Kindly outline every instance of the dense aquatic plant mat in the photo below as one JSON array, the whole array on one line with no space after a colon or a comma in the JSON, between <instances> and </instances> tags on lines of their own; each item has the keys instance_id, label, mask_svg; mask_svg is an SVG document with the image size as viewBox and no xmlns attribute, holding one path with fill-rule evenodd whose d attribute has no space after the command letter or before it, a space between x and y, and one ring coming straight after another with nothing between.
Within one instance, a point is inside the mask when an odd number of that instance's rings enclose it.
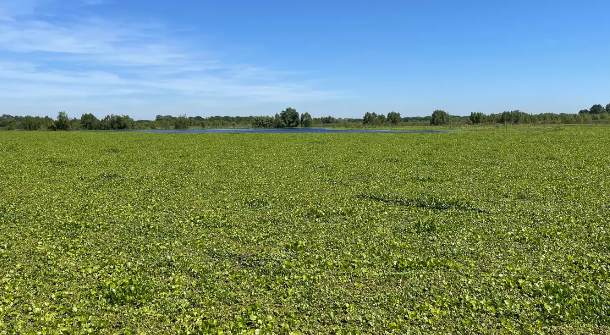
<instances>
[{"instance_id":1,"label":"dense aquatic plant mat","mask_svg":"<svg viewBox=\"0 0 610 335\"><path fill-rule=\"evenodd\" d=\"M259 333L548 333L579 334L610 333L610 127L523 127L442 134L191 134L0 132L0 333L254 333L258 328Z\"/></svg>"}]
</instances>

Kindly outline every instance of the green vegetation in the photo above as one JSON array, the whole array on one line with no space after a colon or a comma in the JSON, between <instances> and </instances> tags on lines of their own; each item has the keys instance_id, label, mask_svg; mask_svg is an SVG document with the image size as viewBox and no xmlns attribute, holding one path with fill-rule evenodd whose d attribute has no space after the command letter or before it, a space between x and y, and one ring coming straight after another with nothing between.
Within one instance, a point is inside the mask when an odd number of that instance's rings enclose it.
<instances>
[{"instance_id":1,"label":"green vegetation","mask_svg":"<svg viewBox=\"0 0 610 335\"><path fill-rule=\"evenodd\" d=\"M378 114L374 112L373 113L367 112L364 116L362 121L363 125L367 126L384 125L387 119L386 116L382 114Z\"/></svg>"},{"instance_id":2,"label":"green vegetation","mask_svg":"<svg viewBox=\"0 0 610 335\"><path fill-rule=\"evenodd\" d=\"M189 127L189 123L188 118L184 115L183 115L174 119L174 129L179 129L177 130L184 129L188 129Z\"/></svg>"},{"instance_id":3,"label":"green vegetation","mask_svg":"<svg viewBox=\"0 0 610 335\"><path fill-rule=\"evenodd\" d=\"M393 112L389 112L387 118L388 122L389 122L394 125L398 125L398 124L402 123L402 119L400 115L400 113L391 111Z\"/></svg>"},{"instance_id":4,"label":"green vegetation","mask_svg":"<svg viewBox=\"0 0 610 335\"><path fill-rule=\"evenodd\" d=\"M301 126L304 127L311 127L313 120L310 114L308 113L299 114L295 109L289 107L280 113L276 113L274 117L264 116L257 116L252 119L252 127L257 128L292 128Z\"/></svg>"},{"instance_id":5,"label":"green vegetation","mask_svg":"<svg viewBox=\"0 0 610 335\"><path fill-rule=\"evenodd\" d=\"M597 334L610 332L610 140L608 128L597 126L519 127L435 134L178 134L73 132L1 132L0 140L0 333L221 333L377 333L514 333Z\"/></svg>"},{"instance_id":6,"label":"green vegetation","mask_svg":"<svg viewBox=\"0 0 610 335\"><path fill-rule=\"evenodd\" d=\"M15 116L4 114L0 117L0 130L103 130L158 129L244 128L325 127L360 128L415 126L425 126L429 125L440 126L452 125L459 126L486 124L610 124L610 102L605 108L600 104L593 105L590 109L581 109L578 114L562 113L558 114L554 113L531 114L516 110L489 115L479 112L473 112L468 116L455 116L441 110L436 110L429 116L401 117L400 113L392 111L385 115L367 111L363 118L336 118L332 116L314 118L307 112L300 115L296 110L290 107L272 116L214 116L206 117L181 115L177 117L170 115L157 115L155 121L145 120L134 120L126 115L108 115L101 120L89 113L82 114L80 119L74 118L70 119L65 111L59 112L56 121L49 117L29 116Z\"/></svg>"},{"instance_id":7,"label":"green vegetation","mask_svg":"<svg viewBox=\"0 0 610 335\"><path fill-rule=\"evenodd\" d=\"M306 127L311 127L313 123L313 119L309 113L305 112L306 113L301 114L300 121L301 126Z\"/></svg>"},{"instance_id":8,"label":"green vegetation","mask_svg":"<svg viewBox=\"0 0 610 335\"><path fill-rule=\"evenodd\" d=\"M451 119L449 115L449 114L442 110L435 110L432 114L432 116L430 122L431 125L436 125L436 126L449 124Z\"/></svg>"},{"instance_id":9,"label":"green vegetation","mask_svg":"<svg viewBox=\"0 0 610 335\"><path fill-rule=\"evenodd\" d=\"M71 130L72 126L71 122L70 121L66 112L62 111L58 113L58 115L57 119L52 125L51 123L50 129L53 130L65 130L63 131ZM30 130L34 127L29 126ZM32 123L34 123L33 121L32 119Z\"/></svg>"},{"instance_id":10,"label":"green vegetation","mask_svg":"<svg viewBox=\"0 0 610 335\"><path fill-rule=\"evenodd\" d=\"M280 113L281 125L280 127L298 127L300 122L300 116L298 112L294 109L289 107Z\"/></svg>"}]
</instances>

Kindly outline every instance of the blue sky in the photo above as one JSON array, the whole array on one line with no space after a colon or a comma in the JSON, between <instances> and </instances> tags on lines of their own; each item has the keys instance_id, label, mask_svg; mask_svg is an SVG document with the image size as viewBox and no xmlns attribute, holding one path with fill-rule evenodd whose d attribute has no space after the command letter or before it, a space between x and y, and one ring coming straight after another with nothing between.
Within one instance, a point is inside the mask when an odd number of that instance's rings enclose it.
<instances>
[{"instance_id":1,"label":"blue sky","mask_svg":"<svg viewBox=\"0 0 610 335\"><path fill-rule=\"evenodd\" d=\"M101 117L107 114L127 114L137 119L152 119L158 114L215 115L270 115L290 106L314 116L361 117L367 110L382 113L396 110L404 116L429 115L435 109L443 109L454 115L467 115L472 111L491 113L517 109L532 113L549 112L576 112L595 103L610 104L610 25L607 19L610 1L518 0L510 1L454 0L400 1L326 0L260 1L40 0L0 0L0 113L24 115L55 115L61 109L76 117L88 111Z\"/></svg>"}]
</instances>

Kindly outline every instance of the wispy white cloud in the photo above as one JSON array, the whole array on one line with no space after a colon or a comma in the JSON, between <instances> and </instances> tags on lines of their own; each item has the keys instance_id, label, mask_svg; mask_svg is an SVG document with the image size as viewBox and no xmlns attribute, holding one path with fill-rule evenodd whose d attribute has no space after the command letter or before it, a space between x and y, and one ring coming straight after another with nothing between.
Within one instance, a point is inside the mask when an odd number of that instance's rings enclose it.
<instances>
[{"instance_id":1,"label":"wispy white cloud","mask_svg":"<svg viewBox=\"0 0 610 335\"><path fill-rule=\"evenodd\" d=\"M313 84L296 73L288 71L278 71L245 64L229 64L215 57L211 57L209 51L199 49L189 39L171 35L166 26L159 24L141 24L91 16L77 19L52 15L37 15L47 3L43 0L3 0L0 9L0 51L2 56L0 61L1 97L11 99L35 99L99 97L115 97L119 99L138 99L142 96L160 96L182 97L190 99L234 99L250 101L279 101L320 100L336 97L338 93L314 88ZM101 4L100 0L82 0L88 4Z\"/></svg>"},{"instance_id":2,"label":"wispy white cloud","mask_svg":"<svg viewBox=\"0 0 610 335\"><path fill-rule=\"evenodd\" d=\"M333 93L312 89L304 85L286 82L278 82L269 78L266 73L258 84L249 84L233 79L233 75L229 74L224 76L207 75L205 71L196 71L179 77L174 75L163 75L157 72L149 73L141 73L137 71L129 78L110 71L93 70L81 71L59 70L54 69L44 70L32 63L16 62L0 62L0 78L6 78L5 83L10 83L3 93L3 97L10 97L33 98L54 96L68 98L72 96L100 96L134 94L156 95L163 94L177 94L190 97L213 98L240 98L255 101L285 101L327 99L334 97ZM52 84L57 88L48 92ZM144 71L150 70L147 66Z\"/></svg>"}]
</instances>

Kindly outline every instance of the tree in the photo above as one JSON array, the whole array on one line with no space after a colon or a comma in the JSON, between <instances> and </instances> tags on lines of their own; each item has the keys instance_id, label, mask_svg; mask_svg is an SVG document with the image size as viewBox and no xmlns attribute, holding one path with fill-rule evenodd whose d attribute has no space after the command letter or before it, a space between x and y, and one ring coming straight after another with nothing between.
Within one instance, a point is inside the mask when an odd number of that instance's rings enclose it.
<instances>
[{"instance_id":1,"label":"tree","mask_svg":"<svg viewBox=\"0 0 610 335\"><path fill-rule=\"evenodd\" d=\"M479 112L471 112L471 114L469 118L473 125L474 124L478 124L483 123L484 115L483 113Z\"/></svg>"},{"instance_id":2,"label":"tree","mask_svg":"<svg viewBox=\"0 0 610 335\"><path fill-rule=\"evenodd\" d=\"M188 129L189 125L189 121L185 114L180 116L174 119L174 129Z\"/></svg>"},{"instance_id":3,"label":"tree","mask_svg":"<svg viewBox=\"0 0 610 335\"><path fill-rule=\"evenodd\" d=\"M294 109L290 107L288 107L280 113L280 117L285 127L298 127L299 125L299 113Z\"/></svg>"},{"instance_id":4,"label":"tree","mask_svg":"<svg viewBox=\"0 0 610 335\"><path fill-rule=\"evenodd\" d=\"M580 116L581 115L586 114L590 114L590 111L587 109L583 109L579 111Z\"/></svg>"},{"instance_id":5,"label":"tree","mask_svg":"<svg viewBox=\"0 0 610 335\"><path fill-rule=\"evenodd\" d=\"M400 113L392 111L387 114L387 119L391 124L396 125L402 122L402 119Z\"/></svg>"},{"instance_id":6,"label":"tree","mask_svg":"<svg viewBox=\"0 0 610 335\"><path fill-rule=\"evenodd\" d=\"M13 116L6 114L2 114L2 116L0 116L0 128L4 128L8 127L8 126L13 118Z\"/></svg>"},{"instance_id":7,"label":"tree","mask_svg":"<svg viewBox=\"0 0 610 335\"><path fill-rule=\"evenodd\" d=\"M606 113L610 113L610 103L608 103L605 107L605 109Z\"/></svg>"},{"instance_id":8,"label":"tree","mask_svg":"<svg viewBox=\"0 0 610 335\"><path fill-rule=\"evenodd\" d=\"M386 121L386 116L383 114L379 114L379 115L374 112L373 113L367 112L364 117L363 120L363 124L366 125L377 125L384 124Z\"/></svg>"},{"instance_id":9,"label":"tree","mask_svg":"<svg viewBox=\"0 0 610 335\"><path fill-rule=\"evenodd\" d=\"M81 121L81 125L82 129L88 130L92 130L99 129L99 120L94 115L90 113L85 113L87 114L82 114L80 121Z\"/></svg>"},{"instance_id":10,"label":"tree","mask_svg":"<svg viewBox=\"0 0 610 335\"><path fill-rule=\"evenodd\" d=\"M81 122L79 118L72 118L70 121L70 129L82 129Z\"/></svg>"},{"instance_id":11,"label":"tree","mask_svg":"<svg viewBox=\"0 0 610 335\"><path fill-rule=\"evenodd\" d=\"M529 115L519 110L510 111L512 118L514 124L519 124L528 123L529 117Z\"/></svg>"},{"instance_id":12,"label":"tree","mask_svg":"<svg viewBox=\"0 0 610 335\"><path fill-rule=\"evenodd\" d=\"M135 121L127 115L116 115L112 114L106 116L100 122L101 126L100 129L111 130L119 130L134 129Z\"/></svg>"},{"instance_id":13,"label":"tree","mask_svg":"<svg viewBox=\"0 0 610 335\"><path fill-rule=\"evenodd\" d=\"M273 123L273 127L276 128L285 128L286 126L286 125L283 121L280 115L281 114L276 113L274 117Z\"/></svg>"},{"instance_id":14,"label":"tree","mask_svg":"<svg viewBox=\"0 0 610 335\"><path fill-rule=\"evenodd\" d=\"M57 119L54 124L54 130L66 130L64 131L70 130L71 126L70 121L66 112L64 111L59 111Z\"/></svg>"},{"instance_id":15,"label":"tree","mask_svg":"<svg viewBox=\"0 0 610 335\"><path fill-rule=\"evenodd\" d=\"M313 120L311 116L308 112L306 112L301 115L300 122L303 128L304 127L311 127L313 122Z\"/></svg>"},{"instance_id":16,"label":"tree","mask_svg":"<svg viewBox=\"0 0 610 335\"><path fill-rule=\"evenodd\" d=\"M432 113L431 122L430 120L431 125L443 125L448 124L450 120L450 116L445 111L441 110L436 110Z\"/></svg>"},{"instance_id":17,"label":"tree","mask_svg":"<svg viewBox=\"0 0 610 335\"><path fill-rule=\"evenodd\" d=\"M25 117L24 117L21 124L21 128L28 131L32 131L37 130L39 129L41 125L40 118L36 117L27 116Z\"/></svg>"},{"instance_id":18,"label":"tree","mask_svg":"<svg viewBox=\"0 0 610 335\"><path fill-rule=\"evenodd\" d=\"M253 118L252 125L255 128L270 128L274 126L274 118L267 116L259 116Z\"/></svg>"},{"instance_id":19,"label":"tree","mask_svg":"<svg viewBox=\"0 0 610 335\"><path fill-rule=\"evenodd\" d=\"M368 112L367 111L363 118L363 125L367 125L372 123L374 118L372 113Z\"/></svg>"},{"instance_id":20,"label":"tree","mask_svg":"<svg viewBox=\"0 0 610 335\"><path fill-rule=\"evenodd\" d=\"M322 117L319 119L321 123L325 124L329 124L336 123L339 121L337 119L331 116L327 116L329 117Z\"/></svg>"},{"instance_id":21,"label":"tree","mask_svg":"<svg viewBox=\"0 0 610 335\"><path fill-rule=\"evenodd\" d=\"M590 109L590 113L593 114L600 114L604 112L605 111L604 107L600 104L594 104Z\"/></svg>"}]
</instances>

